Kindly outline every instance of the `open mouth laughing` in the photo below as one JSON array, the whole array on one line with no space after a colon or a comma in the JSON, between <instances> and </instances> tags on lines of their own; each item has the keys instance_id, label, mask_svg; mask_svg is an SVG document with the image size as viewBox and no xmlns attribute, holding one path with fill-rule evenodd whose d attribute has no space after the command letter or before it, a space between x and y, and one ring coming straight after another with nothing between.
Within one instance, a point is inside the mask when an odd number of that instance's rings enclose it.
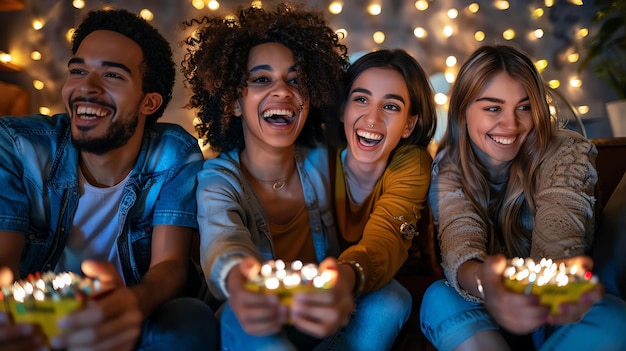
<instances>
[{"instance_id":1,"label":"open mouth laughing","mask_svg":"<svg viewBox=\"0 0 626 351\"><path fill-rule=\"evenodd\" d=\"M293 122L295 118L296 114L293 110L285 109L271 109L263 112L262 118L266 121L274 125L287 125Z\"/></svg>"},{"instance_id":2,"label":"open mouth laughing","mask_svg":"<svg viewBox=\"0 0 626 351\"><path fill-rule=\"evenodd\" d=\"M361 130L357 130L356 133L359 143L360 143L365 146L371 147L376 145L382 141L383 137L383 135L378 133L374 133Z\"/></svg>"}]
</instances>

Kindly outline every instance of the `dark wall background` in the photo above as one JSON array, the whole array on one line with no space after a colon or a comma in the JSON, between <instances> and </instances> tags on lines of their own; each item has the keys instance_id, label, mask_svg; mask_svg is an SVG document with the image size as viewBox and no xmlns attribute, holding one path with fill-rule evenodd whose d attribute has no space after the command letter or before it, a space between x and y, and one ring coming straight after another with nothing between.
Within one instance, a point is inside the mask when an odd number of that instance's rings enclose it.
<instances>
[{"instance_id":1,"label":"dark wall background","mask_svg":"<svg viewBox=\"0 0 626 351\"><path fill-rule=\"evenodd\" d=\"M449 85L438 76L447 71L455 72L466 57L476 48L484 43L505 43L502 34L506 29L513 29L517 35L510 42L521 47L536 59L545 59L549 64L542 73L545 81L560 80L559 90L577 107L586 105L589 111L582 116L589 137L612 136L604 106L605 102L614 100L618 97L608 86L589 71L578 72L578 62L568 62L568 55L582 52L585 38L579 33L590 26L590 21L595 11L589 0L577 5L577 1L510 0L508 9L502 10L495 7L500 1L486 0L475 1L449 0L427 0L428 8L424 11L417 10L413 0L379 0L382 10L378 16L368 15L367 8L371 1L359 0L343 0L343 11L338 14L331 14L328 8L330 0L311 0L299 2L324 12L332 28L348 30L344 40L353 56L380 47L405 49L413 54L433 78L433 83L438 91L446 93ZM21 68L18 72L0 71L0 80L26 88L29 98L29 113L38 112L43 105L53 113L64 111L60 97L60 88L64 81L70 49L66 34L88 10L108 6L126 8L137 13L146 8L153 14L152 22L173 45L177 63L182 59L183 49L178 45L187 34L179 25L183 20L209 13L205 0L201 9L195 8L192 0L113 0L107 1L85 0L82 8L75 7L72 0L24 0L24 10L0 12L0 50L12 55L12 63ZM162 120L181 124L193 134L193 112L183 108L188 97L179 75L172 102ZM226 15L239 5L249 6L250 1L222 0L217 11ZM424 39L412 35L415 27L422 27L429 33ZM375 43L372 37L377 30L385 33L385 42ZM478 43L473 34L479 30L485 32L485 40ZM569 80L575 77L582 81L582 87L570 87ZM453 55L457 60L456 66L446 67L446 59ZM444 26L451 26L454 32L449 38L442 34ZM39 18L45 25L36 31L31 22ZM35 79L44 83L43 89L37 91L32 84ZM35 49L42 54L41 60L33 60L30 56ZM478 12L472 14L467 7L473 3L479 6ZM537 29L544 31L542 38L533 38L532 33ZM459 15L453 19L448 16L449 9L456 9ZM264 1L264 6L270 6L277 1ZM544 12L542 16L536 17L537 10Z\"/></svg>"}]
</instances>

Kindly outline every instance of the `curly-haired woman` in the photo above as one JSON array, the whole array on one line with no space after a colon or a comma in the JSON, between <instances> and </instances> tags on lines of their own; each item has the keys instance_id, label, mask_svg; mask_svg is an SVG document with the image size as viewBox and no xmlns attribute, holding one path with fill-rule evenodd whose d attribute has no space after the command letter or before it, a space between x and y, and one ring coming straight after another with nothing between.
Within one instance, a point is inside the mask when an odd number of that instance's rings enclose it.
<instances>
[{"instance_id":1,"label":"curly-haired woman","mask_svg":"<svg viewBox=\"0 0 626 351\"><path fill-rule=\"evenodd\" d=\"M201 237L201 264L212 292L218 299L227 299L221 315L221 343L226 349L282 350L303 349L362 349L382 350L390 347L397 330L381 335L390 323L385 319L363 321L359 312L377 306L378 295L353 297L358 273L350 264L339 264L336 260L339 250L329 193L328 150L323 144L326 121L337 94L337 85L348 62L345 47L320 13L280 3L272 10L256 8L239 9L233 17L206 17L188 22L199 27L187 40L188 52L183 63L183 72L194 93L188 106L199 109L198 133L219 156L206 161L198 177L198 218ZM296 293L289 307L280 303L276 295L248 291L245 287L247 277L264 261L271 259L319 263L321 269L337 272L336 284L332 289Z\"/></svg>"}]
</instances>

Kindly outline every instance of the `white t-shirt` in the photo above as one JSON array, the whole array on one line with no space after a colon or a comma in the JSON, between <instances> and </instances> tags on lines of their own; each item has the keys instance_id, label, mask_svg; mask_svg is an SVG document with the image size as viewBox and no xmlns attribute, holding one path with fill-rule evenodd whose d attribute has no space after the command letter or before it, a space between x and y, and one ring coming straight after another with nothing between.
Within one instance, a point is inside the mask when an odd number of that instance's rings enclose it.
<instances>
[{"instance_id":1,"label":"white t-shirt","mask_svg":"<svg viewBox=\"0 0 626 351\"><path fill-rule=\"evenodd\" d=\"M115 186L104 188L94 187L88 183L79 168L79 188L81 193L67 244L55 270L57 273L69 271L80 273L82 260L89 259L112 262L122 274L121 264L118 253L116 242L123 226L119 221L119 207L122 197L123 189L129 178L130 174L123 180Z\"/></svg>"}]
</instances>

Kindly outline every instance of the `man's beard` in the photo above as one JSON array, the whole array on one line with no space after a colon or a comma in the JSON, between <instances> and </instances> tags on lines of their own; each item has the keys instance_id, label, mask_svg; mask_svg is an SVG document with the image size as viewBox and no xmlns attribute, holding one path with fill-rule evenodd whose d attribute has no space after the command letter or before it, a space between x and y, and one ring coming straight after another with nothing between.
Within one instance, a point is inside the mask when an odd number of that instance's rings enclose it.
<instances>
[{"instance_id":1,"label":"man's beard","mask_svg":"<svg viewBox=\"0 0 626 351\"><path fill-rule=\"evenodd\" d=\"M72 132L72 142L77 149L89 153L100 155L118 148L126 144L136 131L138 123L138 117L136 114L134 118L123 121L114 122L108 126L105 135L98 137L83 137L77 138Z\"/></svg>"}]
</instances>

